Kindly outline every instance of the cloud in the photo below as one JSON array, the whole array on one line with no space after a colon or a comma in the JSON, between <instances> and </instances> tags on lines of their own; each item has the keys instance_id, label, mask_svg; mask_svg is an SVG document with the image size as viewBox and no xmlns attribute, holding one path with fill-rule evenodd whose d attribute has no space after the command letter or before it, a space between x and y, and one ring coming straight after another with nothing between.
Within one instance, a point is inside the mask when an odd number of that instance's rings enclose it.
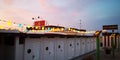
<instances>
[{"instance_id":1,"label":"cloud","mask_svg":"<svg viewBox=\"0 0 120 60\"><path fill-rule=\"evenodd\" d=\"M102 1L90 0L19 0L21 1L15 0L1 0L0 5L0 18L5 19L12 20L18 22L26 23L29 24L29 23L32 24L33 22L31 18L33 17L37 17L38 16L43 17L43 19L47 20L48 23L51 24L61 25L66 26L70 26L74 27L79 25L78 23L80 19L82 20L82 24L86 29L87 27L88 26L94 26L89 24L93 23L97 23L93 21L97 21L101 19L102 18L106 18L104 19L111 18L108 16L115 16L119 15L120 12L119 8L119 4L113 1L110 1L109 3L106 1L100 0ZM109 8L111 9L108 9Z\"/></svg>"},{"instance_id":2,"label":"cloud","mask_svg":"<svg viewBox=\"0 0 120 60\"><path fill-rule=\"evenodd\" d=\"M10 10L10 8L5 8L1 10L0 11L0 19L3 20L8 20L13 22L27 24L31 24L32 22L31 16L32 18L35 14L28 12L24 10L13 7L12 6ZM28 23L28 21L29 21L29 22Z\"/></svg>"},{"instance_id":3,"label":"cloud","mask_svg":"<svg viewBox=\"0 0 120 60\"><path fill-rule=\"evenodd\" d=\"M0 0L1 2L2 3L8 5L12 5L14 1L12 0Z\"/></svg>"}]
</instances>

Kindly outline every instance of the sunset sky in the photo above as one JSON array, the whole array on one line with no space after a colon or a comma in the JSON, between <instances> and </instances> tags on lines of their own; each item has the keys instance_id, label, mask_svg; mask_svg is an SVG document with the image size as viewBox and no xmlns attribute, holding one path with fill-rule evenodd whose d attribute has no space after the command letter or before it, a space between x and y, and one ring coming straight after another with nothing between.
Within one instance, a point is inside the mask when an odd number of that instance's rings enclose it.
<instances>
[{"instance_id":1,"label":"sunset sky","mask_svg":"<svg viewBox=\"0 0 120 60\"><path fill-rule=\"evenodd\" d=\"M81 23L82 28L89 30L97 30L102 29L102 26L105 25L112 24L116 24L120 25L120 0L18 0L0 0L0 19L3 20L8 20L13 21L18 23L27 24L33 24L33 22L32 17L36 17L40 16L41 18L46 20L48 24L58 25L68 27L80 28L79 24L80 19L82 24Z\"/></svg>"}]
</instances>

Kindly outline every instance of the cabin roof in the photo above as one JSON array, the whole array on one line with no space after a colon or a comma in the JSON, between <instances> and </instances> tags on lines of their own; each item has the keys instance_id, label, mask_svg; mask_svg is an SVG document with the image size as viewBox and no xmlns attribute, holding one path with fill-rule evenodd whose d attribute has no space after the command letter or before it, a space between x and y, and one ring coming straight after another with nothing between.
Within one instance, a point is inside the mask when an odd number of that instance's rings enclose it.
<instances>
[{"instance_id":1,"label":"cabin roof","mask_svg":"<svg viewBox=\"0 0 120 60\"><path fill-rule=\"evenodd\" d=\"M17 30L0 30L0 36L22 36L26 37L35 38L46 37L50 38L57 37L66 38L64 37L68 38L79 37L94 37L92 36L88 36L86 35L87 36L74 35L70 34L72 35L68 34L69 35L65 34L59 33L61 34L53 33L46 33L42 34L28 33L24 33Z\"/></svg>"}]
</instances>

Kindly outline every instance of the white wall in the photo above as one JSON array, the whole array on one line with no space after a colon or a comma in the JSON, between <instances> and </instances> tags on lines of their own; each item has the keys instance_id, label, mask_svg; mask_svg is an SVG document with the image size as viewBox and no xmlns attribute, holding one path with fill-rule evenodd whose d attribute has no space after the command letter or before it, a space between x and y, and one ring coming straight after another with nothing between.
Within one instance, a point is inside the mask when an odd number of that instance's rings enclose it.
<instances>
[{"instance_id":1,"label":"white wall","mask_svg":"<svg viewBox=\"0 0 120 60\"><path fill-rule=\"evenodd\" d=\"M78 38L75 38L75 54L73 55L77 56L81 55L81 47L80 44L81 46L80 40L82 39Z\"/></svg>"},{"instance_id":2,"label":"white wall","mask_svg":"<svg viewBox=\"0 0 120 60\"><path fill-rule=\"evenodd\" d=\"M78 56L89 52L95 50L96 46L95 48L96 41L95 43L95 38L91 37L87 38L86 37L74 38L68 38L64 37L66 38L55 37L53 38L43 37L41 38L26 38L25 43L24 58L24 60L68 60ZM28 49L31 49L31 53L29 55L27 52ZM21 48L20 46L18 47L22 50L20 50L22 53L23 45ZM34 59L33 59L33 56L38 58Z\"/></svg>"},{"instance_id":3,"label":"white wall","mask_svg":"<svg viewBox=\"0 0 120 60\"><path fill-rule=\"evenodd\" d=\"M16 37L15 40L15 60L23 60L24 58L24 44L19 44L19 39L20 41L19 37Z\"/></svg>"},{"instance_id":4,"label":"white wall","mask_svg":"<svg viewBox=\"0 0 120 60\"><path fill-rule=\"evenodd\" d=\"M86 39L84 38L82 38L81 43L82 50L82 54L85 54L86 52Z\"/></svg>"},{"instance_id":5,"label":"white wall","mask_svg":"<svg viewBox=\"0 0 120 60\"><path fill-rule=\"evenodd\" d=\"M74 45L75 38L67 38L66 40L65 47L66 59L68 60L76 56L74 56L75 51L74 53L75 46Z\"/></svg>"},{"instance_id":6,"label":"white wall","mask_svg":"<svg viewBox=\"0 0 120 60\"><path fill-rule=\"evenodd\" d=\"M42 48L40 45L40 39L38 38L26 38L25 41L25 46L24 50L25 48L24 53L24 60L40 60L40 56L41 52L40 48Z\"/></svg>"},{"instance_id":7,"label":"white wall","mask_svg":"<svg viewBox=\"0 0 120 60\"><path fill-rule=\"evenodd\" d=\"M92 38L94 39L94 50L96 50L96 38Z\"/></svg>"},{"instance_id":8,"label":"white wall","mask_svg":"<svg viewBox=\"0 0 120 60\"><path fill-rule=\"evenodd\" d=\"M54 42L55 38L49 38L45 37L47 38L43 38L41 42L41 52L42 56L41 54L41 60L54 60L55 59L54 54L55 56L55 45L54 47L55 41Z\"/></svg>"},{"instance_id":9,"label":"white wall","mask_svg":"<svg viewBox=\"0 0 120 60\"><path fill-rule=\"evenodd\" d=\"M91 38L92 44L91 42L92 48L91 46L92 50L91 51L95 50L94 49L94 40L95 39Z\"/></svg>"},{"instance_id":10,"label":"white wall","mask_svg":"<svg viewBox=\"0 0 120 60\"><path fill-rule=\"evenodd\" d=\"M88 36L86 39L85 37L86 43L85 41L86 49L86 53L88 53L90 49L89 40Z\"/></svg>"},{"instance_id":11,"label":"white wall","mask_svg":"<svg viewBox=\"0 0 120 60\"><path fill-rule=\"evenodd\" d=\"M65 60L65 38L58 38L60 37L56 38L55 38L54 42L55 40L55 46L54 44L55 48L55 60Z\"/></svg>"}]
</instances>

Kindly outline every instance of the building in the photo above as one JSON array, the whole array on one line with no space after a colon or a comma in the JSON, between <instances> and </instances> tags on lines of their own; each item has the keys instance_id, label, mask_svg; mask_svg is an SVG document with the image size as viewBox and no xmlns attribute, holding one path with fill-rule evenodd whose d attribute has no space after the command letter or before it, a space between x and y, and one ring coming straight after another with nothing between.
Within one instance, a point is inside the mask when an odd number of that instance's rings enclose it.
<instances>
[{"instance_id":1,"label":"building","mask_svg":"<svg viewBox=\"0 0 120 60\"><path fill-rule=\"evenodd\" d=\"M120 44L119 41L120 37L119 33L114 33L114 36L113 33L107 32L102 34L103 35L102 39L103 47L107 47L111 48L112 46L112 42L111 42L113 38L114 47L117 48L118 48L119 44Z\"/></svg>"},{"instance_id":2,"label":"building","mask_svg":"<svg viewBox=\"0 0 120 60\"><path fill-rule=\"evenodd\" d=\"M86 32L86 30L81 30L74 28L69 28L58 26L54 26L48 25L50 26L39 26L27 27L27 31L12 29L4 28L0 29L0 59L3 60L68 60L78 56L83 55L85 54L93 51L96 50L96 37L92 35L94 35L95 34L89 35L83 32Z\"/></svg>"},{"instance_id":3,"label":"building","mask_svg":"<svg viewBox=\"0 0 120 60\"><path fill-rule=\"evenodd\" d=\"M102 35L102 41L103 45L102 43L103 47L108 48L112 48L113 45L115 49L116 48L119 48L119 44L120 44L119 40L120 38L120 34L118 32L118 25L103 25L103 30L106 30L106 32L103 32Z\"/></svg>"},{"instance_id":4,"label":"building","mask_svg":"<svg viewBox=\"0 0 120 60\"><path fill-rule=\"evenodd\" d=\"M29 33L25 33L15 30L0 30L0 48L1 46L0 53L0 59L3 60L68 60L73 58L87 53L95 50L96 48L95 41L95 37L93 36L86 36L82 35L84 36L79 35L59 34L51 33L43 34Z\"/></svg>"}]
</instances>

